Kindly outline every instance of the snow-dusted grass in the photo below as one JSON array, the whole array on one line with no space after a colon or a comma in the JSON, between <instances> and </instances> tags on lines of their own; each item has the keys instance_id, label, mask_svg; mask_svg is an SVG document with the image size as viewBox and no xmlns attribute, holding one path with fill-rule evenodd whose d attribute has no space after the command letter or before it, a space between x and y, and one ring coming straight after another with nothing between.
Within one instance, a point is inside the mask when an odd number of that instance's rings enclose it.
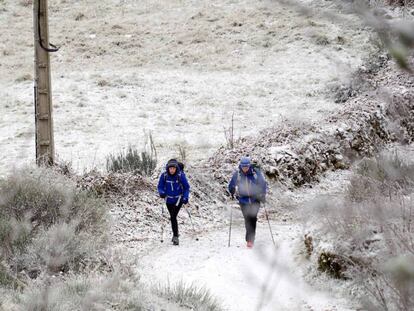
<instances>
[{"instance_id":1,"label":"snow-dusted grass","mask_svg":"<svg viewBox=\"0 0 414 311\"><path fill-rule=\"evenodd\" d=\"M141 282L138 277L120 272L105 274L92 273L81 275L69 275L64 278L49 279L31 283L23 290L14 292L0 288L1 299L0 304L0 310L15 311L21 310L30 311L40 311L44 310L55 311L94 310L117 310L122 311L157 310L181 311L185 310L216 311L223 310L215 300L206 290L200 289L193 285L189 286L182 284L173 287L169 284L159 286L158 290L150 288Z\"/></svg>"},{"instance_id":2,"label":"snow-dusted grass","mask_svg":"<svg viewBox=\"0 0 414 311\"><path fill-rule=\"evenodd\" d=\"M104 167L106 156L130 145L141 146L144 140L143 129L152 130L163 160L176 155L176 145L188 145L190 160L204 158L219 146L226 143L223 130L234 112L234 135L235 139L274 125L285 119L316 120L338 106L327 97L327 85L340 84L359 66L372 48L369 32L363 29L355 16L348 14L344 16L345 23L339 25L327 20L305 17L272 1L253 2L244 0L208 1L131 1L103 0L97 8L95 1L70 2L66 1L50 1L50 41L61 46L60 52L51 55L56 151L61 158L72 162L75 170L94 167ZM0 115L1 173L34 158L34 133L33 84L23 77L33 73L32 9L7 0L4 11L0 15L0 23L10 25L0 34L3 54L0 81ZM307 5L321 10L331 7L331 2L307 1ZM326 44L321 46L318 38L325 38ZM20 32L16 41L16 28ZM18 45L19 49L9 48Z\"/></svg>"},{"instance_id":3,"label":"snow-dusted grass","mask_svg":"<svg viewBox=\"0 0 414 311\"><path fill-rule=\"evenodd\" d=\"M5 295L3 300L0 304L5 310L17 310L38 311L42 310L59 311L86 310L145 310L147 306L151 304L148 298L148 295L139 283L116 274L106 276L104 275L71 275L63 279L51 280L36 284L32 284L19 293Z\"/></svg>"},{"instance_id":4,"label":"snow-dusted grass","mask_svg":"<svg viewBox=\"0 0 414 311\"><path fill-rule=\"evenodd\" d=\"M200 287L195 284L186 284L181 281L174 283L169 282L165 284L165 281L156 287L156 291L160 296L177 303L181 306L192 310L207 311L219 311L223 309L217 299L213 297L207 289Z\"/></svg>"}]
</instances>

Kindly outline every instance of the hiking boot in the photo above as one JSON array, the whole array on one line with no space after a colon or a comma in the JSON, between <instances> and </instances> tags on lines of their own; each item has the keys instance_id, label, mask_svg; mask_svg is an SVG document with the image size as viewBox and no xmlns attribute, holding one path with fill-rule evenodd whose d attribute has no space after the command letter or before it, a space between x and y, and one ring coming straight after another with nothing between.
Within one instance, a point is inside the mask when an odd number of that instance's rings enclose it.
<instances>
[{"instance_id":1,"label":"hiking boot","mask_svg":"<svg viewBox=\"0 0 414 311\"><path fill-rule=\"evenodd\" d=\"M247 248L253 248L253 242L251 241L247 241Z\"/></svg>"},{"instance_id":2,"label":"hiking boot","mask_svg":"<svg viewBox=\"0 0 414 311\"><path fill-rule=\"evenodd\" d=\"M177 236L174 236L172 239L173 245L179 245L179 240Z\"/></svg>"}]
</instances>

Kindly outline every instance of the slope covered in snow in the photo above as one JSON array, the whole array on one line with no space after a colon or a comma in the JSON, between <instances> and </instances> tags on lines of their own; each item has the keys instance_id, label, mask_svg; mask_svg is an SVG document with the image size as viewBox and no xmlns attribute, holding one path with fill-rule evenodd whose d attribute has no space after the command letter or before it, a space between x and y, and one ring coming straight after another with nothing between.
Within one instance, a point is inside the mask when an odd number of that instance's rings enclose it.
<instances>
[{"instance_id":1,"label":"slope covered in snow","mask_svg":"<svg viewBox=\"0 0 414 311\"><path fill-rule=\"evenodd\" d=\"M320 16L306 17L271 0L259 1L232 0L218 1L162 0L158 1L104 0L97 5L95 1L73 1L57 0L50 2L50 41L61 46L61 50L51 56L56 148L59 158L72 162L75 169L101 167L108 153L117 151L129 144L143 146L144 130L152 130L163 161L177 151L177 145L186 146L191 160L203 158L225 142L224 127L229 127L232 113L235 119L235 137L241 137L287 120L314 121L338 107L330 98L328 86L337 85L348 79L351 72L357 68L373 49L369 31L364 28L356 16L344 12L340 25ZM21 1L6 0L1 3L0 23L8 26L0 33L2 56L0 82L0 124L2 152L0 156L0 171L5 172L13 165L34 160L33 84L31 80L33 68L32 9ZM306 5L319 13L333 8L334 4L320 1L306 1Z\"/></svg>"}]
</instances>

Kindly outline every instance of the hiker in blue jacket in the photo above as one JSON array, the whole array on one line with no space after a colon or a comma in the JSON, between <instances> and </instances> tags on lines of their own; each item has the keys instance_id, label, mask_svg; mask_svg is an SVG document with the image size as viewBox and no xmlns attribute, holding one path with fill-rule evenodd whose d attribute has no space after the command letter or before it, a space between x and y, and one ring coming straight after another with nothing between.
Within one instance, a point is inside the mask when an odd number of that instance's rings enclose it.
<instances>
[{"instance_id":1,"label":"hiker in blue jacket","mask_svg":"<svg viewBox=\"0 0 414 311\"><path fill-rule=\"evenodd\" d=\"M248 248L252 248L254 243L256 230L257 216L261 202L265 203L266 189L266 182L260 170L252 166L250 159L247 157L242 157L238 169L234 173L228 187L229 191L232 196L236 195L238 200L244 217L246 230L246 240Z\"/></svg>"},{"instance_id":2,"label":"hiker in blue jacket","mask_svg":"<svg viewBox=\"0 0 414 311\"><path fill-rule=\"evenodd\" d=\"M187 204L189 199L190 187L184 172L183 169L183 165L175 159L170 159L167 164L165 172L162 173L159 179L158 188L158 192L160 197L165 199L168 211L169 211L173 235L172 241L174 245L179 245L179 238L177 216L183 204Z\"/></svg>"}]
</instances>

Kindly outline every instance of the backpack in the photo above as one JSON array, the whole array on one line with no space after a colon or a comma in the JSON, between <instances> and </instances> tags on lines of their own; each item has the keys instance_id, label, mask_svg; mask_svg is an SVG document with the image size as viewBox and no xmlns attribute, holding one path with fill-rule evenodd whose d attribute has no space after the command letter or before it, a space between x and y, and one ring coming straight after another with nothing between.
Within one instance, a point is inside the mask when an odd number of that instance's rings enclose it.
<instances>
[{"instance_id":1,"label":"backpack","mask_svg":"<svg viewBox=\"0 0 414 311\"><path fill-rule=\"evenodd\" d=\"M260 168L257 164L253 164L252 167L254 181L256 184L258 177L258 173L261 173L261 169ZM239 169L238 172L237 177L235 182L236 188L238 185L239 178L241 178L241 174L242 174ZM258 195L256 199L257 200L260 202L264 201L263 200L262 195Z\"/></svg>"},{"instance_id":2,"label":"backpack","mask_svg":"<svg viewBox=\"0 0 414 311\"><path fill-rule=\"evenodd\" d=\"M254 164L250 167L252 167L253 175L254 180L257 181L257 178L258 172L261 172L260 167L258 165ZM236 187L238 184L239 178L241 178L241 173L239 169L238 171L237 178L235 182Z\"/></svg>"}]
</instances>

